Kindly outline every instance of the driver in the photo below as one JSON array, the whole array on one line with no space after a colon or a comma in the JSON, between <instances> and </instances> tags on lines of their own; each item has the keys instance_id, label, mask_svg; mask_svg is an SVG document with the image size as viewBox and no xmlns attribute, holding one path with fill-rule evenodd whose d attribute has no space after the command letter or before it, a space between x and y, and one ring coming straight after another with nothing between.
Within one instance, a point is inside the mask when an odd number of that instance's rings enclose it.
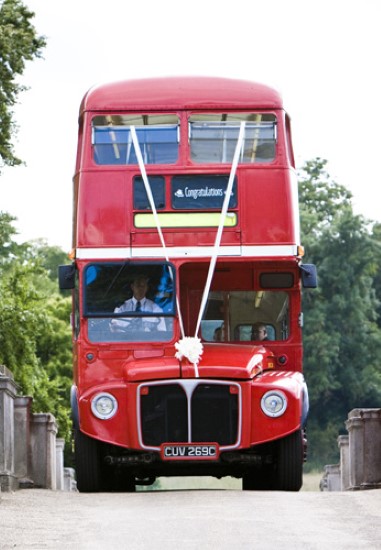
<instances>
[{"instance_id":1,"label":"driver","mask_svg":"<svg viewBox=\"0 0 381 550\"><path fill-rule=\"evenodd\" d=\"M115 308L114 313L133 312L131 311L139 312L162 313L162 309L150 299L146 298L146 294L148 290L148 286L149 278L144 275L137 275L132 283L131 287L133 294L132 298L128 299L120 306ZM164 318L154 317L142 317L131 317L130 319L120 318L112 319L110 323L112 331L122 331L132 329L137 329L147 331L157 330L162 331L166 330L166 327Z\"/></svg>"}]
</instances>

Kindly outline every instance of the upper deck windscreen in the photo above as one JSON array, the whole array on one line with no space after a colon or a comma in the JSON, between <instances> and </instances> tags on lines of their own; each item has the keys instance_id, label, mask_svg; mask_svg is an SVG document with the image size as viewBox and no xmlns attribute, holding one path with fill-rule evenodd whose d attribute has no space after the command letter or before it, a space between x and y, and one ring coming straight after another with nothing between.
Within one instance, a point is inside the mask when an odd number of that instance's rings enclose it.
<instances>
[{"instance_id":1,"label":"upper deck windscreen","mask_svg":"<svg viewBox=\"0 0 381 550\"><path fill-rule=\"evenodd\" d=\"M189 136L191 160L196 163L231 163L233 159L241 122L245 123L244 139L239 162L244 163L267 163L275 160L276 130L276 117L272 114L248 113L223 113L219 114L202 114L192 115L189 119Z\"/></svg>"},{"instance_id":2,"label":"upper deck windscreen","mask_svg":"<svg viewBox=\"0 0 381 550\"><path fill-rule=\"evenodd\" d=\"M232 113L193 114L188 117L188 141L182 145L186 150L186 155L194 164L223 164L232 162L241 122L245 122L244 140L239 162L244 163L269 163L275 159L277 134L276 118L274 114L251 113ZM135 127L144 163L150 165L176 163L179 158L180 136L180 122L177 115L107 115L94 117L92 123L92 144L94 161L100 165L137 165L137 158L131 134L131 126Z\"/></svg>"},{"instance_id":3,"label":"upper deck windscreen","mask_svg":"<svg viewBox=\"0 0 381 550\"><path fill-rule=\"evenodd\" d=\"M179 140L179 121L177 116L173 115L111 115L109 116L97 116L93 118L92 131L92 141L94 160L98 165L122 165L137 164L137 159L131 136L130 126L135 126L144 162L148 164L173 164L178 160Z\"/></svg>"}]
</instances>

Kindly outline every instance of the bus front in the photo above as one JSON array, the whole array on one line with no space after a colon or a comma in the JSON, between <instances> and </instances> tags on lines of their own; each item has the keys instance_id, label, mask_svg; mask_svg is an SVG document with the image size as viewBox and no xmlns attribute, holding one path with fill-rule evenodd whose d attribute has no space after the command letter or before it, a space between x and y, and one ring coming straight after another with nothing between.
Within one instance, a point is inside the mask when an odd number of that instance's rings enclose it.
<instances>
[{"instance_id":1,"label":"bus front","mask_svg":"<svg viewBox=\"0 0 381 550\"><path fill-rule=\"evenodd\" d=\"M77 170L74 180L74 263L61 270L62 285L73 289L74 380L72 398L77 478L79 490L134 489L136 485L152 483L157 477L180 475L234 476L243 479L243 489L300 490L305 452L304 432L308 410L308 394L302 371L302 331L301 287L316 285L315 268L302 265L299 238L297 195L288 117L273 90L235 81L234 91L227 85L222 93L221 80L185 79L159 79L102 87L89 94L82 105ZM218 95L218 107L212 101Z\"/></svg>"}]
</instances>

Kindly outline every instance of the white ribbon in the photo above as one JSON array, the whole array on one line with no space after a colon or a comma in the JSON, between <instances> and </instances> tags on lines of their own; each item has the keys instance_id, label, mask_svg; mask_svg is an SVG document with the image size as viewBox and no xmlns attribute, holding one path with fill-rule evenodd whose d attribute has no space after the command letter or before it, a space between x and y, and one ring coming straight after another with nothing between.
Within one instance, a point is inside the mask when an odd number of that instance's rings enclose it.
<instances>
[{"instance_id":1,"label":"white ribbon","mask_svg":"<svg viewBox=\"0 0 381 550\"><path fill-rule=\"evenodd\" d=\"M197 337L184 337L174 344L177 351L175 354L175 357L180 360L185 357L192 363L195 369L195 377L198 378L199 377L198 366L201 356L203 352L203 346L200 339Z\"/></svg>"},{"instance_id":2,"label":"white ribbon","mask_svg":"<svg viewBox=\"0 0 381 550\"><path fill-rule=\"evenodd\" d=\"M240 124L239 134L235 150L231 169L227 187L223 204L220 216L220 219L210 264L206 283L203 294L197 323L195 333L195 338L197 336L206 305L214 271L219 251L222 234L225 220L231 196L235 175L244 138L245 123L243 120Z\"/></svg>"},{"instance_id":3,"label":"white ribbon","mask_svg":"<svg viewBox=\"0 0 381 550\"><path fill-rule=\"evenodd\" d=\"M130 125L130 131L139 167L145 188L150 205L154 218L161 243L163 248L164 256L167 262L169 262L169 258L168 256L163 234L161 228L159 219L154 201L154 199L146 172L141 150L137 136L135 127ZM176 295L176 301L179 318L180 329L183 339L185 336L182 318L180 308L180 306ZM170 275L173 282L173 274L171 269L169 269Z\"/></svg>"},{"instance_id":4,"label":"white ribbon","mask_svg":"<svg viewBox=\"0 0 381 550\"><path fill-rule=\"evenodd\" d=\"M226 216L232 192L235 175L244 138L245 122L241 122L238 139L235 150L231 169L220 218L206 283L203 294L197 323L194 337L185 337L182 318L178 298L176 297L177 308L179 317L179 321L182 338L175 344L176 352L174 356L180 360L185 357L194 365L196 378L199 378L198 366L203 350L203 346L200 339L197 336L207 301L211 283L218 255ZM134 126L130 126L131 135L138 163L145 188L163 249L165 259L169 262L167 251L152 193L145 167L135 128ZM171 277L173 278L172 270L170 270Z\"/></svg>"}]
</instances>

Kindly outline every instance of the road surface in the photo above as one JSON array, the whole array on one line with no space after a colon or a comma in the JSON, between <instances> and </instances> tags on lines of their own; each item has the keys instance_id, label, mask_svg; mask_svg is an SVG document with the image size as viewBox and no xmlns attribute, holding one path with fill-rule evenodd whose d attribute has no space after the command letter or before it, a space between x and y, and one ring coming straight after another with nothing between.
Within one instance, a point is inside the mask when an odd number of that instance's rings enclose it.
<instances>
[{"instance_id":1,"label":"road surface","mask_svg":"<svg viewBox=\"0 0 381 550\"><path fill-rule=\"evenodd\" d=\"M350 492L308 492L292 493L270 492L245 492L238 490L182 490L123 493L86 494L50 491L41 489L26 489L11 493L2 493L0 500L0 550L17 549L24 550L67 549L71 550L138 549L182 550L195 549L203 550L207 549L272 550L279 548L286 550L357 550L361 549L374 550L381 548L381 490Z\"/></svg>"}]
</instances>

